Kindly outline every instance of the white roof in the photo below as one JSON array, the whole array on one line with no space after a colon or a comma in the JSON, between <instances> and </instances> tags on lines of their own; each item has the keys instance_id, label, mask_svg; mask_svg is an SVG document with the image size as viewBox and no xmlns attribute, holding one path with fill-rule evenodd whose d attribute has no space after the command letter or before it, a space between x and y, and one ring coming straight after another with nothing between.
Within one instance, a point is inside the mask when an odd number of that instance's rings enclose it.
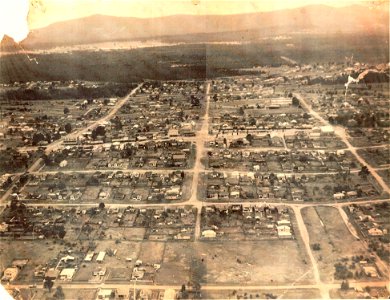
<instances>
[{"instance_id":1,"label":"white roof","mask_svg":"<svg viewBox=\"0 0 390 300\"><path fill-rule=\"evenodd\" d=\"M60 276L73 277L74 273L75 273L75 269L73 268L66 268L62 270L60 274Z\"/></svg>"},{"instance_id":2,"label":"white roof","mask_svg":"<svg viewBox=\"0 0 390 300\"><path fill-rule=\"evenodd\" d=\"M106 254L106 252L102 251L100 253L99 251L98 257L97 255L96 261L100 261L98 260L102 261L104 258Z\"/></svg>"},{"instance_id":3,"label":"white roof","mask_svg":"<svg viewBox=\"0 0 390 300\"><path fill-rule=\"evenodd\" d=\"M321 132L328 133L334 132L334 130L332 126L323 126L319 129L321 129Z\"/></svg>"},{"instance_id":4,"label":"white roof","mask_svg":"<svg viewBox=\"0 0 390 300\"><path fill-rule=\"evenodd\" d=\"M216 236L216 232L213 230L205 230L202 232L202 236L207 237L214 237Z\"/></svg>"}]
</instances>

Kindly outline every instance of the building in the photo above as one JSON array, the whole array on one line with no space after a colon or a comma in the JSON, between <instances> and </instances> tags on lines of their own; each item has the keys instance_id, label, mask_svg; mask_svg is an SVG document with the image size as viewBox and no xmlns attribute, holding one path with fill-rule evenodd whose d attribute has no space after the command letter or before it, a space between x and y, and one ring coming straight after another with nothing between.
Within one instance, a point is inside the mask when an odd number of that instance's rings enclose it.
<instances>
[{"instance_id":1,"label":"building","mask_svg":"<svg viewBox=\"0 0 390 300\"><path fill-rule=\"evenodd\" d=\"M87 254L84 259L85 262L91 262L93 258L94 254L94 252L91 252L87 253Z\"/></svg>"},{"instance_id":2,"label":"building","mask_svg":"<svg viewBox=\"0 0 390 300\"><path fill-rule=\"evenodd\" d=\"M164 295L163 300L172 300L176 299L176 291L173 289L166 289L164 293Z\"/></svg>"},{"instance_id":3,"label":"building","mask_svg":"<svg viewBox=\"0 0 390 300\"><path fill-rule=\"evenodd\" d=\"M270 101L269 105L272 106L277 106L282 107L291 106L292 104L292 98L280 97L276 98L271 98Z\"/></svg>"},{"instance_id":4,"label":"building","mask_svg":"<svg viewBox=\"0 0 390 300\"><path fill-rule=\"evenodd\" d=\"M378 228L377 228L373 227L375 228L371 228L368 230L368 234L371 236L383 236L384 234L382 230Z\"/></svg>"},{"instance_id":5,"label":"building","mask_svg":"<svg viewBox=\"0 0 390 300\"><path fill-rule=\"evenodd\" d=\"M335 193L333 196L334 200L339 200L344 199L345 195L344 193Z\"/></svg>"},{"instance_id":6,"label":"building","mask_svg":"<svg viewBox=\"0 0 390 300\"><path fill-rule=\"evenodd\" d=\"M202 237L207 238L216 238L216 232L213 230L204 230L202 233Z\"/></svg>"},{"instance_id":7,"label":"building","mask_svg":"<svg viewBox=\"0 0 390 300\"><path fill-rule=\"evenodd\" d=\"M58 277L59 271L57 269L51 268L47 270L45 274L45 278L48 279L54 280Z\"/></svg>"},{"instance_id":8,"label":"building","mask_svg":"<svg viewBox=\"0 0 390 300\"><path fill-rule=\"evenodd\" d=\"M375 267L373 266L364 266L363 268L364 272L366 275L366 276L370 277L374 277L375 278L379 277L378 273Z\"/></svg>"},{"instance_id":9,"label":"building","mask_svg":"<svg viewBox=\"0 0 390 300\"><path fill-rule=\"evenodd\" d=\"M97 300L112 299L113 296L115 296L115 290L113 289L102 288L100 289L99 290L96 298Z\"/></svg>"},{"instance_id":10,"label":"building","mask_svg":"<svg viewBox=\"0 0 390 300\"><path fill-rule=\"evenodd\" d=\"M96 262L102 263L104 260L106 253L107 252L102 251L100 253L99 251L97 258L96 257Z\"/></svg>"},{"instance_id":11,"label":"building","mask_svg":"<svg viewBox=\"0 0 390 300\"><path fill-rule=\"evenodd\" d=\"M3 277L1 279L2 282L10 282L14 281L17 277L19 273L19 268L15 267L9 267L11 268L7 268L4 270Z\"/></svg>"},{"instance_id":12,"label":"building","mask_svg":"<svg viewBox=\"0 0 390 300\"><path fill-rule=\"evenodd\" d=\"M277 225L278 237L283 238L290 238L292 237L291 230L290 226L284 225L279 225L278 227Z\"/></svg>"},{"instance_id":13,"label":"building","mask_svg":"<svg viewBox=\"0 0 390 300\"><path fill-rule=\"evenodd\" d=\"M66 281L71 281L76 271L74 268L66 268L62 270L60 274L60 279Z\"/></svg>"},{"instance_id":14,"label":"building","mask_svg":"<svg viewBox=\"0 0 390 300\"><path fill-rule=\"evenodd\" d=\"M321 126L320 129L321 132L321 136L330 136L334 135L334 130L332 126Z\"/></svg>"}]
</instances>

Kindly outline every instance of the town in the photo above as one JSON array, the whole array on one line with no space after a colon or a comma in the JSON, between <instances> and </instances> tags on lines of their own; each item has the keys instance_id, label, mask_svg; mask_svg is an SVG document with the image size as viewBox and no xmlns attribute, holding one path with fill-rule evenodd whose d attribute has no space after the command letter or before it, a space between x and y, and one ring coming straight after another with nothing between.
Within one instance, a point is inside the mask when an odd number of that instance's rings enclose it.
<instances>
[{"instance_id":1,"label":"town","mask_svg":"<svg viewBox=\"0 0 390 300\"><path fill-rule=\"evenodd\" d=\"M201 80L147 81L122 87L120 96L97 81L5 83L1 87L0 153L1 196L0 239L1 282L15 299L162 299L343 298L389 298L390 213L389 186L389 96L388 65L351 64L347 62L311 65L285 65L261 68L256 74ZM346 85L344 81L352 71L359 76L359 82ZM79 89L87 90L90 97L78 97ZM12 103L5 95L25 98ZM51 95L50 99L34 99L38 95Z\"/></svg>"}]
</instances>

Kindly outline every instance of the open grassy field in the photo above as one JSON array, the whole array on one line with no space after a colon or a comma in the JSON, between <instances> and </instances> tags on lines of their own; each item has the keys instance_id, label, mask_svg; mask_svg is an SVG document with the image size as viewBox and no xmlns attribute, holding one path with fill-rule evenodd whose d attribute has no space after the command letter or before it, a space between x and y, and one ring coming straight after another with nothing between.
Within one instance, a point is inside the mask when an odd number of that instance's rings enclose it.
<instances>
[{"instance_id":1,"label":"open grassy field","mask_svg":"<svg viewBox=\"0 0 390 300\"><path fill-rule=\"evenodd\" d=\"M97 289L65 289L64 287L63 291L64 295L64 299L84 300L95 299L97 293ZM45 289L22 289L21 292L22 299L37 299L46 300L59 299L54 296L56 292L56 287L54 287L50 293Z\"/></svg>"},{"instance_id":2,"label":"open grassy field","mask_svg":"<svg viewBox=\"0 0 390 300\"><path fill-rule=\"evenodd\" d=\"M337 209L330 207L310 207L302 209L302 214L309 233L311 245L319 243L320 250L313 252L319 265L321 278L326 282L333 282L333 275L335 271L334 264L342 258L357 255L362 255L367 254L361 241L357 241L356 238L351 235L343 221Z\"/></svg>"},{"instance_id":3,"label":"open grassy field","mask_svg":"<svg viewBox=\"0 0 390 300\"><path fill-rule=\"evenodd\" d=\"M206 242L189 244L179 243L170 243L166 244L163 263L157 280L163 283L180 283L188 281L188 276L193 273L193 261L198 263L202 266L196 268L197 275L201 278L201 282L224 284L276 284L291 283L295 282L300 283L308 283L312 282L313 276L309 265L305 263L304 255L298 249L297 242L292 240L284 240L282 241L272 241L250 242L242 241Z\"/></svg>"},{"instance_id":4,"label":"open grassy field","mask_svg":"<svg viewBox=\"0 0 390 300\"><path fill-rule=\"evenodd\" d=\"M241 298L246 297L246 299L268 299L271 295L275 296L279 298L290 299L319 299L320 295L319 291L315 289L308 289L274 290L245 290L237 289L239 290L221 291L202 291L202 296L206 299L236 299L237 296Z\"/></svg>"}]
</instances>

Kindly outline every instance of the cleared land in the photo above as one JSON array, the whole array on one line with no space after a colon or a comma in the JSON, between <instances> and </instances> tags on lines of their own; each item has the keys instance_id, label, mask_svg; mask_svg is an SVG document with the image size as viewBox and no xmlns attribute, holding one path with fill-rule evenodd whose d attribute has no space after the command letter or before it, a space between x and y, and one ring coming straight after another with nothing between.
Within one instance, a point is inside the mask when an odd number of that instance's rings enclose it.
<instances>
[{"instance_id":1,"label":"cleared land","mask_svg":"<svg viewBox=\"0 0 390 300\"><path fill-rule=\"evenodd\" d=\"M318 263L320 270L321 279L325 282L331 282L333 281L335 269L334 264L344 257L348 257L356 255L362 255L367 254L361 241L357 241L356 238L351 235L343 221L337 209L330 207L310 207L302 209L302 213L304 221L310 236L310 242L312 246L315 244L319 244L319 250L313 252Z\"/></svg>"}]
</instances>

